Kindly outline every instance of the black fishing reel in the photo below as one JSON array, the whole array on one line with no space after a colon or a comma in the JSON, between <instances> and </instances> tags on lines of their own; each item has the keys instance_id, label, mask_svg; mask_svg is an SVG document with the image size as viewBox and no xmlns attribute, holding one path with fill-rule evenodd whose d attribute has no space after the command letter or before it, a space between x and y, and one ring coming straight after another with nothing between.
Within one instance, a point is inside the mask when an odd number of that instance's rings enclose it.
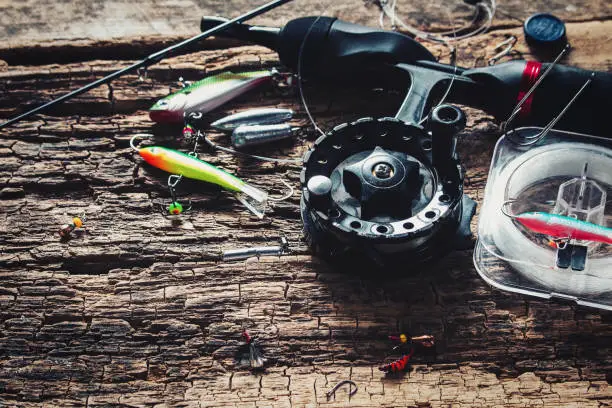
<instances>
[{"instance_id":1,"label":"black fishing reel","mask_svg":"<svg viewBox=\"0 0 612 408\"><path fill-rule=\"evenodd\" d=\"M456 134L464 128L466 121L464 113L457 107L450 105L440 105L433 110L427 121L425 128L393 118L366 118L337 126L325 136L320 137L306 154L300 180L302 189L301 212L307 241L316 253L334 262L359 265L366 259L379 266L385 266L408 262L412 265L429 260L453 249L461 249L471 246L470 221L475 211L476 203L463 194L463 171L455 150Z\"/></svg>"}]
</instances>

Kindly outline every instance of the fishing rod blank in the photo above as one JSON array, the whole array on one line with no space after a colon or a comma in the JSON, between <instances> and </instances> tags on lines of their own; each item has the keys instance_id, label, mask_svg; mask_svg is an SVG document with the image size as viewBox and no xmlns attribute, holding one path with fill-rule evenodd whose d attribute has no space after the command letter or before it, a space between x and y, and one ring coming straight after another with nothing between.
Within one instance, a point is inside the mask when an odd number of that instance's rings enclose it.
<instances>
[{"instance_id":1,"label":"fishing rod blank","mask_svg":"<svg viewBox=\"0 0 612 408\"><path fill-rule=\"evenodd\" d=\"M274 0L250 11L240 16L222 23L195 36L150 55L144 59L132 65L122 69L51 101L29 111L12 118L0 124L0 129L4 128L21 120L43 111L55 105L65 101L111 81L116 78L128 73L139 69L148 67L171 55L179 49L203 39L207 38L232 26L246 21L265 13L292 0Z\"/></svg>"}]
</instances>

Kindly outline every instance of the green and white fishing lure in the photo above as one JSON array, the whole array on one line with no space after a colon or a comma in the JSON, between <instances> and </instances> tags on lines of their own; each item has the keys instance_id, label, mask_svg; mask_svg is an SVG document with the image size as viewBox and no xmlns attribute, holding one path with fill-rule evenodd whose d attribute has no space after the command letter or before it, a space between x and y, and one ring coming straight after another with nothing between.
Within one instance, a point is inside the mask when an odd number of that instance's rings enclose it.
<instances>
[{"instance_id":1,"label":"green and white fishing lure","mask_svg":"<svg viewBox=\"0 0 612 408\"><path fill-rule=\"evenodd\" d=\"M225 72L211 76L196 82L158 101L150 108L149 115L152 120L159 123L183 123L184 115L193 112L207 113L236 97L271 80L274 73L268 69L248 72L239 73Z\"/></svg>"}]
</instances>

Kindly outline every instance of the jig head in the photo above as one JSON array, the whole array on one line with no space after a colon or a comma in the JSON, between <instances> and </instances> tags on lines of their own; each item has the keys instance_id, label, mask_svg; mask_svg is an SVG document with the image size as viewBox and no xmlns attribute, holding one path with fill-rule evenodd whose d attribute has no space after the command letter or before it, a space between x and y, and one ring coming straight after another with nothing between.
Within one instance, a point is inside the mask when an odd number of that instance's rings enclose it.
<instances>
[{"instance_id":1,"label":"jig head","mask_svg":"<svg viewBox=\"0 0 612 408\"><path fill-rule=\"evenodd\" d=\"M85 217L73 217L70 223L65 224L61 226L58 232L62 240L68 240L75 229L79 229L83 227L83 222L84 224Z\"/></svg>"}]
</instances>

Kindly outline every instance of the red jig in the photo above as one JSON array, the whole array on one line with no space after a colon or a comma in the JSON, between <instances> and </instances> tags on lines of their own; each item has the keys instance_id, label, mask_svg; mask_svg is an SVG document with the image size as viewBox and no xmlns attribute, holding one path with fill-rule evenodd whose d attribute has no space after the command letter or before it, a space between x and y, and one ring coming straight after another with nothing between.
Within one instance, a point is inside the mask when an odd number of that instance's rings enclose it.
<instances>
[{"instance_id":1,"label":"red jig","mask_svg":"<svg viewBox=\"0 0 612 408\"><path fill-rule=\"evenodd\" d=\"M380 370L386 373L398 373L404 371L409 361L414 353L414 348L412 348L408 354L404 354L401 358L391 363L379 367L379 371Z\"/></svg>"}]
</instances>

